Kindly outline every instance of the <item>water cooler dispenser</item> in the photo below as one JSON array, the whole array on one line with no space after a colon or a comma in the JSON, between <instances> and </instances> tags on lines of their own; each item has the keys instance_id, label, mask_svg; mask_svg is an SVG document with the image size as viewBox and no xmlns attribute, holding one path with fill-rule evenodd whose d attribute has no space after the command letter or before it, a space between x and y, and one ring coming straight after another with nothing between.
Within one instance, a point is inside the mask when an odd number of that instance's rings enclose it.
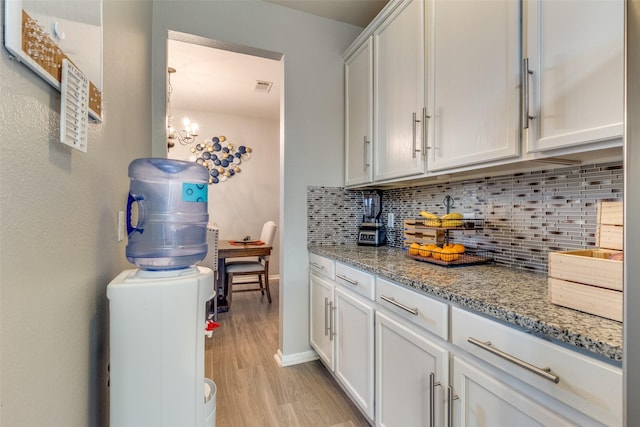
<instances>
[{"instance_id":1,"label":"water cooler dispenser","mask_svg":"<svg viewBox=\"0 0 640 427\"><path fill-rule=\"evenodd\" d=\"M114 427L211 427L215 425L215 384L204 376L206 305L213 297L213 271L202 266L178 270L150 271L140 269L124 270L108 285L107 292L110 314L110 425Z\"/></svg>"},{"instance_id":2,"label":"water cooler dispenser","mask_svg":"<svg viewBox=\"0 0 640 427\"><path fill-rule=\"evenodd\" d=\"M109 302L110 372L110 426L115 427L215 427L215 405L216 385L204 376L205 330L209 301L215 297L213 269L195 265L205 258L208 251L207 238L208 209L207 196L209 174L207 168L192 162L150 158L134 160L129 166L130 188L127 206L128 241L126 251L127 260L139 268L122 271L106 288Z\"/></svg>"}]
</instances>

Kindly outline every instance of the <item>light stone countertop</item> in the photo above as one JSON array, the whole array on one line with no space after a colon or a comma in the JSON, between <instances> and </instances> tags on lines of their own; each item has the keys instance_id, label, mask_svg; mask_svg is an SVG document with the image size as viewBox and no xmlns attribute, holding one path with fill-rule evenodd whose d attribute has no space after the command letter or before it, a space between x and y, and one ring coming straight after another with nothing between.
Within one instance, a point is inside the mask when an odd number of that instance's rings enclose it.
<instances>
[{"instance_id":1,"label":"light stone countertop","mask_svg":"<svg viewBox=\"0 0 640 427\"><path fill-rule=\"evenodd\" d=\"M555 305L549 302L546 274L535 273L489 264L472 266L444 267L411 259L400 248L348 245L321 245L309 247L310 252L336 260L465 308L522 328L538 336L574 347L619 365L622 360L622 323Z\"/></svg>"}]
</instances>

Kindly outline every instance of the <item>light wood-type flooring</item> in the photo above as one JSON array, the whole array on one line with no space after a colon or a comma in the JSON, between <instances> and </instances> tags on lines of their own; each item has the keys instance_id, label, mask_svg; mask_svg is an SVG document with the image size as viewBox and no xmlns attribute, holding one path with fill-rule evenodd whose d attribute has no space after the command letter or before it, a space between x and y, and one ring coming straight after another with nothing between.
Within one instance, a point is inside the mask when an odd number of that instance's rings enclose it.
<instances>
[{"instance_id":1,"label":"light wood-type flooring","mask_svg":"<svg viewBox=\"0 0 640 427\"><path fill-rule=\"evenodd\" d=\"M230 313L219 313L218 321L222 326L213 332L213 339L206 339L205 375L216 383L217 389L216 403L217 407L216 427L286 427L326 427L369 426L368 422L340 388L334 379L319 361L311 362L283 368L279 367L274 358L278 345L278 281L271 281L272 305L259 292L235 293Z\"/></svg>"}]
</instances>

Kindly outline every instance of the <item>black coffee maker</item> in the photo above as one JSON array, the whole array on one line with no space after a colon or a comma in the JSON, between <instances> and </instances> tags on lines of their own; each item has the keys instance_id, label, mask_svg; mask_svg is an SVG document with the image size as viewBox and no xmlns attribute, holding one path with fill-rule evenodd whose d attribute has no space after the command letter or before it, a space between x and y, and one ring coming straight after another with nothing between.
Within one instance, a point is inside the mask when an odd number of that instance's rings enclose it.
<instances>
[{"instance_id":1,"label":"black coffee maker","mask_svg":"<svg viewBox=\"0 0 640 427\"><path fill-rule=\"evenodd\" d=\"M363 191L363 213L362 222L359 228L357 242L358 245L380 246L386 244L386 230L381 220L382 206L382 190L376 190L375 192L366 194Z\"/></svg>"}]
</instances>

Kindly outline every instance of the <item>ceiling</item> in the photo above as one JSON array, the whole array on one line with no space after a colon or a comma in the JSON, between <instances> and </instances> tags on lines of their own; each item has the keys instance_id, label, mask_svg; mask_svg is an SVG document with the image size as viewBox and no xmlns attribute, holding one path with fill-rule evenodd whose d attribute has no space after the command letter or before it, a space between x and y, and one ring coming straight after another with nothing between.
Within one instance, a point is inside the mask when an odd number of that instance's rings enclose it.
<instances>
[{"instance_id":1,"label":"ceiling","mask_svg":"<svg viewBox=\"0 0 640 427\"><path fill-rule=\"evenodd\" d=\"M264 0L264 1L319 16L347 23L365 28L390 0Z\"/></svg>"},{"instance_id":2,"label":"ceiling","mask_svg":"<svg viewBox=\"0 0 640 427\"><path fill-rule=\"evenodd\" d=\"M181 41L168 40L168 66L177 70L170 79L172 89L171 102L174 119L173 125L177 127L182 121L181 112L196 111L248 116L271 119L277 119L279 115L279 104L282 76L282 65L279 61ZM255 90L257 80L273 82L273 85L268 93Z\"/></svg>"},{"instance_id":3,"label":"ceiling","mask_svg":"<svg viewBox=\"0 0 640 427\"><path fill-rule=\"evenodd\" d=\"M182 115L189 111L221 113L275 119L279 118L281 85L283 72L281 61L212 47L209 43L194 43L169 39L168 44L168 66L177 70L171 77L172 94L171 99L174 126L178 127L182 120ZM366 26L386 4L389 0L264 0L270 3L285 7L362 27ZM255 90L257 80L274 82L268 93Z\"/></svg>"}]
</instances>

